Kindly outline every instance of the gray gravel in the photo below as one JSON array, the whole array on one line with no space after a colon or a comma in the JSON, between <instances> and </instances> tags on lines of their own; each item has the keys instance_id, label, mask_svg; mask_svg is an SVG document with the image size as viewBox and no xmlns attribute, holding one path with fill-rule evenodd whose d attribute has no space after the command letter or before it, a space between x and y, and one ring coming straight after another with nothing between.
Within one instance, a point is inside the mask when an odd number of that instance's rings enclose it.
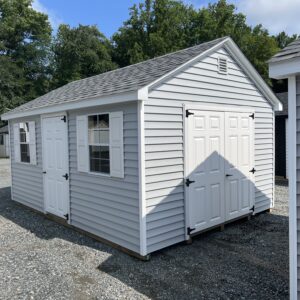
<instances>
[{"instance_id":1,"label":"gray gravel","mask_svg":"<svg viewBox=\"0 0 300 300\"><path fill-rule=\"evenodd\" d=\"M278 182L276 189L276 207L272 212L258 215L249 221L243 221L226 226L224 232L214 231L195 238L192 245L177 245L155 253L150 262L143 262L138 260L53 222L40 215L33 212L10 201L9 174L8 160L0 160L0 299L150 299L288 299L288 238L287 193L286 182Z\"/></svg>"}]
</instances>

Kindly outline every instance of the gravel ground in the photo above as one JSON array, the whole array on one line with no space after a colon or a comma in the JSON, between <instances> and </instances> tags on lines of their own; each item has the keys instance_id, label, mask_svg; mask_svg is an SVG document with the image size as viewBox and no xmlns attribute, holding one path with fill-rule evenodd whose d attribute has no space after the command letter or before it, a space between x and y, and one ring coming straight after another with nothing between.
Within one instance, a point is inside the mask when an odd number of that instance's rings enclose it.
<instances>
[{"instance_id":1,"label":"gravel ground","mask_svg":"<svg viewBox=\"0 0 300 300\"><path fill-rule=\"evenodd\" d=\"M287 188L285 182L278 182L276 189L276 208L270 213L259 214L249 221L245 221L226 226L223 232L216 231L207 233L195 238L192 245L176 245L153 254L150 262L142 262L72 230L64 227L10 201L9 174L8 160L0 160L0 299L149 299L288 299L288 228L287 205Z\"/></svg>"}]
</instances>

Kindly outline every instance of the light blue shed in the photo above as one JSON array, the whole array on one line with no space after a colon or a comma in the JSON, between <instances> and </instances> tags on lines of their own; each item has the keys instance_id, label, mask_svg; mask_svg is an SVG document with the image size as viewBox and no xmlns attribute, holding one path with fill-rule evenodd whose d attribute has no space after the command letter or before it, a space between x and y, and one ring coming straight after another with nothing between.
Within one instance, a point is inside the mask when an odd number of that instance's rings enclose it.
<instances>
[{"instance_id":1,"label":"light blue shed","mask_svg":"<svg viewBox=\"0 0 300 300\"><path fill-rule=\"evenodd\" d=\"M190 236L245 216L270 209L274 204L274 111L280 109L280 103L267 85L231 39L226 37L140 63L74 82L68 84L2 115L2 119L9 121L12 165L12 199L43 213L55 216L75 227L140 257L147 258L150 253L179 242L190 240Z\"/></svg>"}]
</instances>

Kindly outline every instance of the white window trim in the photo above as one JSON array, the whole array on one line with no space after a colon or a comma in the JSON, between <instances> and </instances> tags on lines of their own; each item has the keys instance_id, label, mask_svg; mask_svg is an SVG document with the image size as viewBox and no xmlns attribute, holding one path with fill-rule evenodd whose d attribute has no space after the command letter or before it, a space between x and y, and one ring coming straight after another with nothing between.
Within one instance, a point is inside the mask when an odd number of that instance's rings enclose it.
<instances>
[{"instance_id":1,"label":"white window trim","mask_svg":"<svg viewBox=\"0 0 300 300\"><path fill-rule=\"evenodd\" d=\"M21 127L19 126L23 123L24 124L28 123L28 130L29 128L28 135L28 140L26 142L22 142L20 137L19 139L19 143L18 147L20 148L20 159L18 163L27 165L31 165L32 164L31 160L30 149L30 136L29 121L21 121L23 122L18 122L19 130L19 137L20 135L20 131ZM22 161L21 149L21 145L28 145L29 155L29 162ZM27 140L27 135L26 138ZM25 133L27 133L26 131Z\"/></svg>"},{"instance_id":2,"label":"white window trim","mask_svg":"<svg viewBox=\"0 0 300 300\"><path fill-rule=\"evenodd\" d=\"M104 146L109 147L109 156L111 153L111 142L109 138L109 144L90 144L89 141L89 126L88 128L88 133L87 131L88 139L88 164L89 162L88 170L88 174L103 176L108 177L114 177L112 176L111 175L111 170L109 170L109 173L107 173L91 171L90 162L90 156L89 147L92 146ZM100 113L95 113L86 115L87 119L87 126L88 124L88 117L91 116L108 115L110 121L110 112L102 112ZM107 131L110 133L110 124L109 122L109 127ZM110 164L111 157L110 155L109 158L109 162Z\"/></svg>"}]
</instances>

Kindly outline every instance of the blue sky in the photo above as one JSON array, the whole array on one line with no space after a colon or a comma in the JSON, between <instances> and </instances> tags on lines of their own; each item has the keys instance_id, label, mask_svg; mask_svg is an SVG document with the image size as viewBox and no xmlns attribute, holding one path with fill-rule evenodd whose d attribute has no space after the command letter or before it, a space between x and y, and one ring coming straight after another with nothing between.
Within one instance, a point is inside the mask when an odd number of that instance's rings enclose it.
<instances>
[{"instance_id":1,"label":"blue sky","mask_svg":"<svg viewBox=\"0 0 300 300\"><path fill-rule=\"evenodd\" d=\"M143 0L34 0L33 6L36 10L44 12L48 14L53 27L56 29L60 23L65 23L76 27L79 23L86 25L97 25L100 30L109 38L122 24L129 16L129 9L133 4L141 2ZM261 23L273 34L279 33L284 30L290 34L295 33L300 34L300 21L299 23L300 1L298 0L226 0L236 5L238 10L247 15L247 22L251 25ZM209 3L217 2L214 0L210 1L206 0L184 0L185 3L192 4L198 8L205 6Z\"/></svg>"}]
</instances>

